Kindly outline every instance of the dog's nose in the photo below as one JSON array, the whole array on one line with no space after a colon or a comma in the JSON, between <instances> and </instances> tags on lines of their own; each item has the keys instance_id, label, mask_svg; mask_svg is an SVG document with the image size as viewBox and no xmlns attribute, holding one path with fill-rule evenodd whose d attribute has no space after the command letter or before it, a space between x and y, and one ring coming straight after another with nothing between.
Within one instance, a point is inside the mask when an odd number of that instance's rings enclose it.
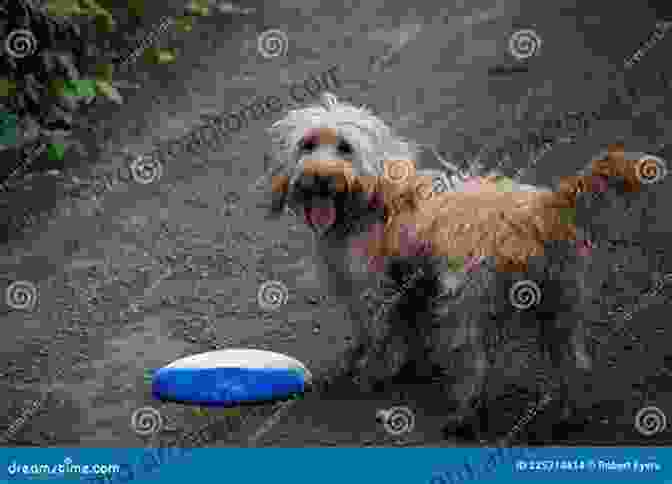
<instances>
[{"instance_id":1,"label":"dog's nose","mask_svg":"<svg viewBox=\"0 0 672 484\"><path fill-rule=\"evenodd\" d=\"M335 192L344 190L344 181L340 179L338 175L327 175L312 173L303 173L297 181L297 188L303 195L308 197L313 196L326 196L333 195Z\"/></svg>"}]
</instances>

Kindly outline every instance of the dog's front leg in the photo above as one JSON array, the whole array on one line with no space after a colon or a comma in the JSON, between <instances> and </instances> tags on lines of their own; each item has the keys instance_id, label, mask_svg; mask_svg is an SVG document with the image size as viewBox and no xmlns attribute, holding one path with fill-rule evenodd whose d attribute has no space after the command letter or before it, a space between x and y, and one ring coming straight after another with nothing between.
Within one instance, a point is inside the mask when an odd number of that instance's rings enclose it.
<instances>
[{"instance_id":1,"label":"dog's front leg","mask_svg":"<svg viewBox=\"0 0 672 484\"><path fill-rule=\"evenodd\" d=\"M584 313L588 300L593 295L585 283L589 265L586 257L566 260L561 259L557 266L564 277L559 284L559 296L555 298L560 304L552 318L543 324L542 343L546 348L550 360L554 397L558 399L561 406L560 422L553 426L553 439L564 440L570 436L566 434L583 427L579 403L586 397L585 386L589 383L592 370L592 358L587 346L588 334L584 319Z\"/></svg>"},{"instance_id":2,"label":"dog's front leg","mask_svg":"<svg viewBox=\"0 0 672 484\"><path fill-rule=\"evenodd\" d=\"M369 392L376 389L378 384L382 384L397 375L408 359L408 344L401 335L391 335L387 340L379 342L374 346L367 347L363 353L356 361L354 371L354 377L360 389L364 392Z\"/></svg>"},{"instance_id":3,"label":"dog's front leg","mask_svg":"<svg viewBox=\"0 0 672 484\"><path fill-rule=\"evenodd\" d=\"M367 305L357 298L351 297L347 305L347 315L352 323L353 333L351 342L343 353L339 356L338 361L320 380L318 387L321 391L325 391L336 386L338 382L344 383L348 380L351 384L356 376L360 387L366 388L372 380L368 375L382 374L383 372L373 369L383 346L383 340L389 332L386 325L378 324L375 332L370 322L371 318Z\"/></svg>"},{"instance_id":4,"label":"dog's front leg","mask_svg":"<svg viewBox=\"0 0 672 484\"><path fill-rule=\"evenodd\" d=\"M455 414L451 420L443 429L444 437L452 436L471 441L480 441L487 432L487 403L484 398L485 382L488 369L488 363L484 349L477 345L461 348L457 352L457 364L455 370L457 377L455 382L450 389L453 399L458 404Z\"/></svg>"},{"instance_id":5,"label":"dog's front leg","mask_svg":"<svg viewBox=\"0 0 672 484\"><path fill-rule=\"evenodd\" d=\"M360 388L364 391L370 391L377 382L382 382L396 376L401 368L408 361L408 342L404 336L403 330L408 324L397 320L399 316L393 307L398 301L396 292L387 290L377 291L369 290L362 295L359 303L352 307L354 315L360 352L355 361L354 369ZM391 322L396 321L399 326L394 331Z\"/></svg>"},{"instance_id":6,"label":"dog's front leg","mask_svg":"<svg viewBox=\"0 0 672 484\"><path fill-rule=\"evenodd\" d=\"M428 341L431 362L442 369L441 383L446 394L452 396L451 401L458 405L450 421L443 429L444 436L448 438L456 436L470 441L479 440L487 431L487 408L485 398L486 382L489 366L481 325L480 303L472 313L462 304L452 305L455 301L448 297L438 299L432 324L433 328Z\"/></svg>"}]
</instances>

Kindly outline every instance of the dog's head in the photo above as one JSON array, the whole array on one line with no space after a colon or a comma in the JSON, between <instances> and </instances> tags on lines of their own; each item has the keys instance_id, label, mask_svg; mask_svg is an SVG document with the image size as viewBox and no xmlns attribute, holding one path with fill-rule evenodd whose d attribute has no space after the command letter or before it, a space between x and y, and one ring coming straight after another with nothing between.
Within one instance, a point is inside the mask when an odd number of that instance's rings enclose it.
<instances>
[{"instance_id":1,"label":"dog's head","mask_svg":"<svg viewBox=\"0 0 672 484\"><path fill-rule=\"evenodd\" d=\"M307 224L321 238L335 227L352 221L376 203L374 193L384 190L388 194L394 184L394 177L412 177L415 173L415 149L406 141L396 136L384 122L365 108L361 108L339 101L334 95L327 93L322 95L319 103L305 108L291 111L282 119L274 124L269 130L273 143L273 154L279 168L272 180L271 188L272 192L271 214L281 214L287 206L296 213L303 215ZM405 169L408 173L398 174Z\"/></svg>"}]
</instances>

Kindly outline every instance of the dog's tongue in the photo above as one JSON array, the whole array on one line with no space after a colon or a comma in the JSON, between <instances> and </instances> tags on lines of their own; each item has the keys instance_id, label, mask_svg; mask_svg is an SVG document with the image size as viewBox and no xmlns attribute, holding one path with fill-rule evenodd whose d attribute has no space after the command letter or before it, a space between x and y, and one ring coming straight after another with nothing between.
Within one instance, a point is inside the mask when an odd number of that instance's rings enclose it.
<instances>
[{"instance_id":1,"label":"dog's tongue","mask_svg":"<svg viewBox=\"0 0 672 484\"><path fill-rule=\"evenodd\" d=\"M336 220L336 210L333 203L329 200L324 200L319 206L315 206L305 209L305 216L308 223L314 227L321 230L325 230L334 224Z\"/></svg>"}]
</instances>

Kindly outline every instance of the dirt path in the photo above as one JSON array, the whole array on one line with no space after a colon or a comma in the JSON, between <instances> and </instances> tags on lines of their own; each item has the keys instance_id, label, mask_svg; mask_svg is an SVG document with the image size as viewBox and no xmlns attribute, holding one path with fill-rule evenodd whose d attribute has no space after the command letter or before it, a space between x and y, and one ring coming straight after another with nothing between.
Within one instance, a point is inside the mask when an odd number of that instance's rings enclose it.
<instances>
[{"instance_id":1,"label":"dirt path","mask_svg":"<svg viewBox=\"0 0 672 484\"><path fill-rule=\"evenodd\" d=\"M0 409L8 426L41 391L54 390L44 409L13 437L16 444L132 447L145 443L130 428L131 413L139 407L154 406L144 374L179 357L214 347L263 347L298 357L319 375L350 331L343 308L322 297L307 251L309 234L285 221L265 222L258 193L250 188L264 171L263 155L268 146L262 131L273 119L254 121L227 143L201 157L185 154L168 165L160 182L149 185L121 183L91 199L84 184L77 197L60 200L54 213L27 233L24 240L2 247L1 268L8 280L32 280L39 288L39 304L33 312L6 311L1 317L7 331L0 341L6 408ZM607 99L601 74L631 50L649 30L647 13L629 12L629 31L610 39L608 50L597 33L578 34L574 11L559 15L513 1L480 1L440 8L423 1L414 11L379 0L362 6L326 4L315 9L308 1L283 2L283 8L267 7L232 28L220 19L201 23L184 43L178 65L146 70L141 91L128 93L127 104L111 112L101 135L107 144L96 170L115 173L125 160L118 152L148 153L158 141L177 138L196 124L203 113L235 112L249 99L274 95L290 103L289 86L338 65L336 94L373 107L406 135L459 157L474 155L482 143L501 146L507 136L517 136L510 120L515 109L539 114L594 110ZM389 399L367 400L355 395L334 401L311 396L299 403L267 439L271 445L357 445L391 441L374 421L375 409L392 406ZM667 133L660 127L657 137L639 133L628 122L600 124L590 138L552 150L533 177L544 183L581 165L618 132L644 151L653 149ZM521 80L487 78L487 67L513 61L506 56L506 34L519 24L532 26L544 35L543 52ZM288 56L266 61L256 53L256 35L266 28L282 28L291 38ZM282 280L290 290L289 302L275 313L263 313L255 301L259 284L267 279ZM445 410L425 404L410 442L436 441ZM176 405L160 408L168 422L165 434L195 428L203 419ZM643 397L623 398L623 388L614 388L612 401L624 400L622 438L634 438L630 419ZM628 263L628 275L659 263L648 254ZM390 64L381 72L371 73L371 56L388 55ZM619 12L581 12L584 24L594 15L612 15L616 25ZM33 186L57 184L62 192L68 183L42 177ZM635 281L622 276L631 287L645 287L650 277ZM90 170L70 170L84 180L91 177ZM586 82L587 71L596 78ZM515 125L535 124L533 119Z\"/></svg>"}]
</instances>

